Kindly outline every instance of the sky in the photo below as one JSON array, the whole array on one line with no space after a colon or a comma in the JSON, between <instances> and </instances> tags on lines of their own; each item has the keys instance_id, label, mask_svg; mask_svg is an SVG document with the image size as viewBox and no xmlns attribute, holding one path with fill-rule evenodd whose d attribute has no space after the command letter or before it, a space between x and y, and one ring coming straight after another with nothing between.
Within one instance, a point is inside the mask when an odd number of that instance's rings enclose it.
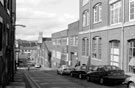
<instances>
[{"instance_id":1,"label":"sky","mask_svg":"<svg viewBox=\"0 0 135 88\"><path fill-rule=\"evenodd\" d=\"M43 32L43 37L51 37L51 34L59 31L66 30L68 28L68 24L72 23L78 20L79 20L79 0L16 0L17 7L16 10L17 19L16 20L16 24L21 24L26 26L27 27L16 26L16 39L31 40L37 40L38 38L39 32Z\"/></svg>"}]
</instances>

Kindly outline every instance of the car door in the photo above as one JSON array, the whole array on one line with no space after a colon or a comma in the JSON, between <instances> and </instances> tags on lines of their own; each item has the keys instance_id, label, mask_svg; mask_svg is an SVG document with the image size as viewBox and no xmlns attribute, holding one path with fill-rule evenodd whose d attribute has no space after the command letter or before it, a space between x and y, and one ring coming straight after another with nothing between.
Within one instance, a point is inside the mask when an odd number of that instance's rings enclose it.
<instances>
[{"instance_id":1,"label":"car door","mask_svg":"<svg viewBox=\"0 0 135 88\"><path fill-rule=\"evenodd\" d=\"M98 69L100 68L96 67L95 67L92 72L91 72L89 76L90 76L90 79L94 81L95 80L97 80L98 73Z\"/></svg>"},{"instance_id":2,"label":"car door","mask_svg":"<svg viewBox=\"0 0 135 88\"><path fill-rule=\"evenodd\" d=\"M102 78L105 74L105 72L104 67L102 67L98 69L97 72L96 76L96 80L99 81L101 77Z\"/></svg>"}]
</instances>

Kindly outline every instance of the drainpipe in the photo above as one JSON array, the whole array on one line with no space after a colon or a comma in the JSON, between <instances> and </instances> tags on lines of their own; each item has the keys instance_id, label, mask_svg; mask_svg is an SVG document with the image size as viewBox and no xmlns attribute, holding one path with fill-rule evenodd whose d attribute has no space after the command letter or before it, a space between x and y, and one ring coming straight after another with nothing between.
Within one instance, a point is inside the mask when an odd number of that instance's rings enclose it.
<instances>
[{"instance_id":1,"label":"drainpipe","mask_svg":"<svg viewBox=\"0 0 135 88\"><path fill-rule=\"evenodd\" d=\"M120 61L121 65L120 63L121 66L120 66L123 70L124 68L124 58L125 60L124 55L124 30L125 16L125 11L124 10L125 6L124 3L125 5L125 0L123 0L122 5L122 13L123 11L122 15L123 13L122 17L123 15L122 19L122 23L121 36L121 57Z\"/></svg>"},{"instance_id":2,"label":"drainpipe","mask_svg":"<svg viewBox=\"0 0 135 88\"><path fill-rule=\"evenodd\" d=\"M91 64L91 56L92 58L91 53L91 43L92 45L91 36L91 27L92 29L91 25L92 27L92 22L91 18L92 14L90 11L91 11L91 0L89 0L89 55L87 65L88 66L92 65Z\"/></svg>"}]
</instances>

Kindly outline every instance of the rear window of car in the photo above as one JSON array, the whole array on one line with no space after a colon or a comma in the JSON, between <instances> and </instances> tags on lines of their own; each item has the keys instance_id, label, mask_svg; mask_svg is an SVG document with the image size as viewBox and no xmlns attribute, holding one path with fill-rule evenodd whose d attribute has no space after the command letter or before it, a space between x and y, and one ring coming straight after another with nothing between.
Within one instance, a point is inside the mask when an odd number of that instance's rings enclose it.
<instances>
[{"instance_id":1,"label":"rear window of car","mask_svg":"<svg viewBox=\"0 0 135 88\"><path fill-rule=\"evenodd\" d=\"M110 65L104 67L105 71L116 70L120 70L120 68L115 66L108 66Z\"/></svg>"}]
</instances>

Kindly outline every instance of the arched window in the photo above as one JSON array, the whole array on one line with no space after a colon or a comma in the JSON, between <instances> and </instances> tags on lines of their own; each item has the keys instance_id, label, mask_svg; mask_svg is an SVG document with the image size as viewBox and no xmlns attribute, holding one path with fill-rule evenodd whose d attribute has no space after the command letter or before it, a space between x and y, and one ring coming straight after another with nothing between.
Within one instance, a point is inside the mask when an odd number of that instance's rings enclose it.
<instances>
[{"instance_id":1,"label":"arched window","mask_svg":"<svg viewBox=\"0 0 135 88\"><path fill-rule=\"evenodd\" d=\"M121 17L122 13L122 10L121 12L122 8L122 0L116 0L116 2L110 4L110 24L116 24L121 22L121 21L122 15Z\"/></svg>"},{"instance_id":2,"label":"arched window","mask_svg":"<svg viewBox=\"0 0 135 88\"><path fill-rule=\"evenodd\" d=\"M87 38L83 38L82 41L82 55L84 56L88 56L89 54L89 39Z\"/></svg>"},{"instance_id":3,"label":"arched window","mask_svg":"<svg viewBox=\"0 0 135 88\"><path fill-rule=\"evenodd\" d=\"M119 68L120 64L120 41L118 40L113 40L111 41L110 42L110 64L116 66L118 66Z\"/></svg>"},{"instance_id":4,"label":"arched window","mask_svg":"<svg viewBox=\"0 0 135 88\"><path fill-rule=\"evenodd\" d=\"M135 20L135 0L129 0L129 19L130 21Z\"/></svg>"},{"instance_id":5,"label":"arched window","mask_svg":"<svg viewBox=\"0 0 135 88\"><path fill-rule=\"evenodd\" d=\"M84 57L85 53L85 38L83 38L82 41L82 54Z\"/></svg>"},{"instance_id":6,"label":"arched window","mask_svg":"<svg viewBox=\"0 0 135 88\"><path fill-rule=\"evenodd\" d=\"M101 47L102 43L101 42L101 38L97 36L93 38L92 43L92 58L101 59Z\"/></svg>"},{"instance_id":7,"label":"arched window","mask_svg":"<svg viewBox=\"0 0 135 88\"><path fill-rule=\"evenodd\" d=\"M82 20L83 22L83 27L90 25L89 24L89 11L87 10L86 9L83 13L82 18L83 16Z\"/></svg>"},{"instance_id":8,"label":"arched window","mask_svg":"<svg viewBox=\"0 0 135 88\"><path fill-rule=\"evenodd\" d=\"M129 71L129 72L133 72L134 67L133 69L133 67L135 63L134 64L135 58L135 39L131 39L133 40L129 40L128 43L128 63L129 67L128 65Z\"/></svg>"},{"instance_id":9,"label":"arched window","mask_svg":"<svg viewBox=\"0 0 135 88\"><path fill-rule=\"evenodd\" d=\"M94 11L94 23L96 23L102 21L102 5L103 4L99 3L97 4L93 7Z\"/></svg>"}]
</instances>

